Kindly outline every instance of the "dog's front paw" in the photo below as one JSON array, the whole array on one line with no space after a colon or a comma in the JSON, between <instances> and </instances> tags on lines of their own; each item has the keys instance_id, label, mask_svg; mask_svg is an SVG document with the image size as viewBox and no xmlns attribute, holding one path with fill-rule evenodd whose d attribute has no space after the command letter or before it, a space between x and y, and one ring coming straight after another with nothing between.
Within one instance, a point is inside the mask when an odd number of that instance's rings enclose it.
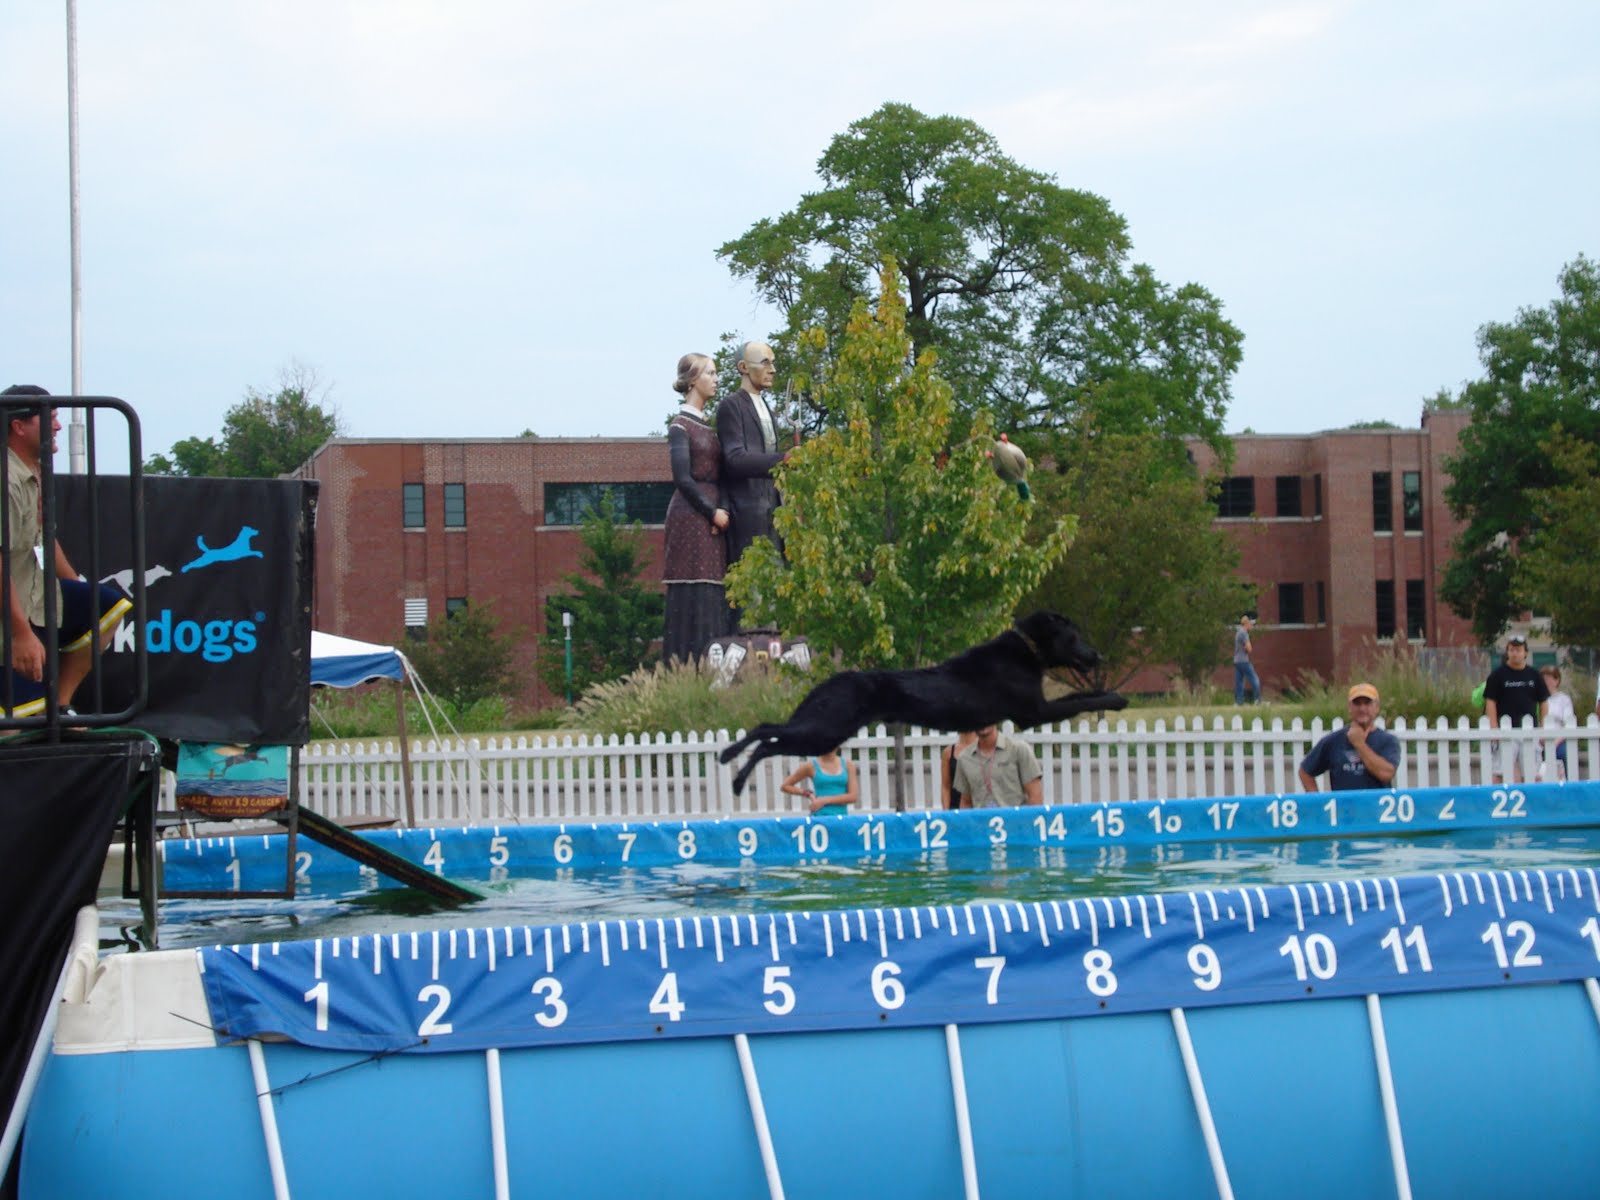
<instances>
[{"instance_id":1,"label":"dog's front paw","mask_svg":"<svg viewBox=\"0 0 1600 1200\"><path fill-rule=\"evenodd\" d=\"M1119 711L1125 709L1128 705L1127 698L1115 692L1107 692L1102 694L1099 705L1102 711Z\"/></svg>"}]
</instances>

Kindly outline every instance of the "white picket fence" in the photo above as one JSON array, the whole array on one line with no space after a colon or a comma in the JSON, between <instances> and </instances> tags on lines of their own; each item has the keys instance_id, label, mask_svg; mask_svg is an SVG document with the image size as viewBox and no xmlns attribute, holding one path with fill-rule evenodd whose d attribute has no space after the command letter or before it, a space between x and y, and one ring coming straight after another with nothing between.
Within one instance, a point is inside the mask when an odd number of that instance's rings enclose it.
<instances>
[{"instance_id":1,"label":"white picket fence","mask_svg":"<svg viewBox=\"0 0 1600 1200\"><path fill-rule=\"evenodd\" d=\"M778 784L799 760L777 757L760 764L741 797L731 791L732 769L716 759L733 738L720 732L650 736L416 740L409 753L416 825L639 821L804 813L800 800L782 794ZM1049 804L1299 792L1297 766L1318 738L1342 724L1233 718L1229 720L1081 722L1025 732L1043 767L1043 799ZM1591 715L1583 726L1563 730L1491 729L1484 720L1394 721L1386 726L1400 738L1405 752L1397 788L1489 784L1504 741L1519 747L1523 778L1560 778L1555 758L1558 737L1571 742L1573 778L1600 779L1600 723ZM342 820L407 817L397 742L307 747L300 757L300 798L319 813ZM846 753L861 767L863 812L893 810L892 737L881 727L848 743ZM953 738L918 730L906 734L905 804L911 810L940 806L939 753Z\"/></svg>"}]
</instances>

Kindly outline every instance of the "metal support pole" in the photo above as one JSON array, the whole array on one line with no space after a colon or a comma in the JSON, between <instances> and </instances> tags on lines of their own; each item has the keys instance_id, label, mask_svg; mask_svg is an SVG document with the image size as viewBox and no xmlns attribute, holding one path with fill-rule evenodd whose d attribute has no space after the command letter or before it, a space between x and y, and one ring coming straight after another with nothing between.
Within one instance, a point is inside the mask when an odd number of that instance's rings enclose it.
<instances>
[{"instance_id":1,"label":"metal support pole","mask_svg":"<svg viewBox=\"0 0 1600 1200\"><path fill-rule=\"evenodd\" d=\"M73 396L83 395L82 364L82 304L78 117L76 0L66 0L69 170L69 211L71 338L71 392ZM74 408L69 429L69 472L81 476L87 472L87 444L84 410Z\"/></svg>"},{"instance_id":2,"label":"metal support pole","mask_svg":"<svg viewBox=\"0 0 1600 1200\"><path fill-rule=\"evenodd\" d=\"M573 667L572 652L572 638L573 614L569 611L564 611L562 615L565 638L565 661L566 703L569 708L572 704Z\"/></svg>"}]
</instances>

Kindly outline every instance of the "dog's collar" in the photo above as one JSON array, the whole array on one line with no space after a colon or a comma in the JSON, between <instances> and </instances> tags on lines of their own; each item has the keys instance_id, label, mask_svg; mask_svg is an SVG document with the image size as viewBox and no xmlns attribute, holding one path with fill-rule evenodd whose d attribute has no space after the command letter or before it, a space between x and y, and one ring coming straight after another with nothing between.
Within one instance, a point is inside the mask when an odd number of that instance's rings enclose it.
<instances>
[{"instance_id":1,"label":"dog's collar","mask_svg":"<svg viewBox=\"0 0 1600 1200\"><path fill-rule=\"evenodd\" d=\"M1027 647L1042 664L1043 656L1037 644L1021 629L1020 625L1014 623L1012 629L1023 641Z\"/></svg>"}]
</instances>

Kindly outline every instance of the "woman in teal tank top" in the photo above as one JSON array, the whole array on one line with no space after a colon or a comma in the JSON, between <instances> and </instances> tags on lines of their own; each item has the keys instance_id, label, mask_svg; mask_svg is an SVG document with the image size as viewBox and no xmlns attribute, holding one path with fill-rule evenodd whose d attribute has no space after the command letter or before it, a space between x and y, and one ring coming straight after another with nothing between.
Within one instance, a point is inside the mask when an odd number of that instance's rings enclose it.
<instances>
[{"instance_id":1,"label":"woman in teal tank top","mask_svg":"<svg viewBox=\"0 0 1600 1200\"><path fill-rule=\"evenodd\" d=\"M828 753L806 760L784 780L781 789L784 793L809 798L811 814L821 816L845 815L850 805L859 799L859 779L856 764L842 759L841 748L837 747Z\"/></svg>"}]
</instances>

